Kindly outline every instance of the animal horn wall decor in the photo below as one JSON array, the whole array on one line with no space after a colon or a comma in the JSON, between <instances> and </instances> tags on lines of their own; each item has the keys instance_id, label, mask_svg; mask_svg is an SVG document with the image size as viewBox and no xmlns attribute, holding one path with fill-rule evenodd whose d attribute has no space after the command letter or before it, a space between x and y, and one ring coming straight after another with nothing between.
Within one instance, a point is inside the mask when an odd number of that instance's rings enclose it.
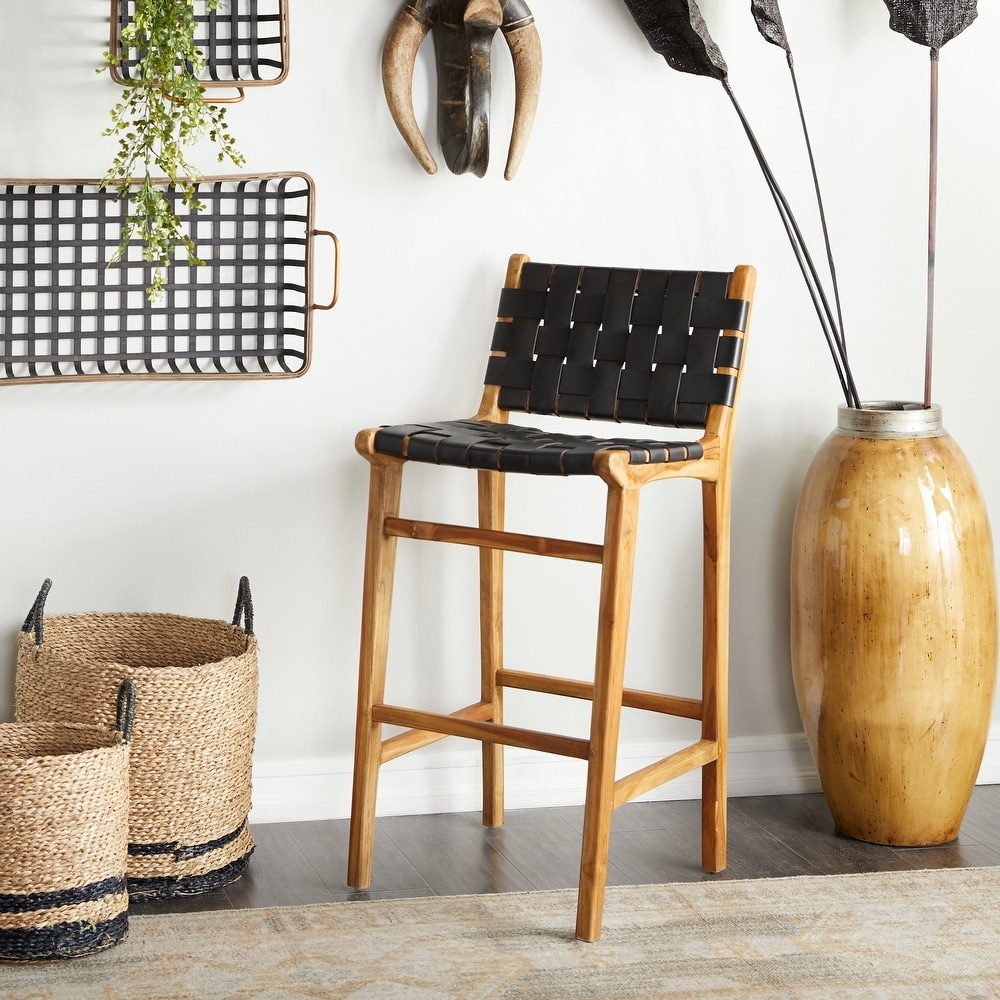
<instances>
[{"instance_id":1,"label":"animal horn wall decor","mask_svg":"<svg viewBox=\"0 0 1000 1000\"><path fill-rule=\"evenodd\" d=\"M489 158L490 60L492 41L499 28L511 53L515 79L515 112L504 178L512 179L520 164L535 116L539 95L542 63L540 42L534 19L524 0L407 0L392 26L383 49L382 76L388 106L398 129L421 165L432 175L438 167L419 128L413 111L412 86L417 51L428 33L433 31L438 79L438 129L444 158L451 172L458 174L470 172L481 178L486 172Z\"/></svg>"}]
</instances>

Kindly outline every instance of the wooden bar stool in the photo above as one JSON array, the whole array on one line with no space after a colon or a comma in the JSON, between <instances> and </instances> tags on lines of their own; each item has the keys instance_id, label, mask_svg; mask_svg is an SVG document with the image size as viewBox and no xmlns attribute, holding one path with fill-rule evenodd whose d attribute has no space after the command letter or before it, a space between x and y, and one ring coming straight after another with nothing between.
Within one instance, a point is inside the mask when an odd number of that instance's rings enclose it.
<instances>
[{"instance_id":1,"label":"wooden bar stool","mask_svg":"<svg viewBox=\"0 0 1000 1000\"><path fill-rule=\"evenodd\" d=\"M479 412L470 419L394 426L361 431L355 447L371 464L361 636L360 671L348 883L357 890L370 886L378 773L381 764L449 735L480 740L483 748L483 824L492 827L503 823L503 746L508 744L588 761L576 936L590 942L600 937L612 814L616 807L690 770L702 768L702 867L720 872L726 865L726 767L730 478L739 375L757 272L743 264L730 273L599 268L535 263L517 254L509 261ZM624 671L640 489L654 480L691 477L702 482L704 544L702 697L693 699L624 688ZM480 553L481 700L448 715L384 703L395 545L399 537L478 546ZM502 611L504 550L598 563L602 566L596 658L593 683L507 669L503 662ZM504 531L505 473L563 476L597 475L608 485L604 543L594 544ZM399 517L402 471L407 460L478 469L478 527L421 521ZM621 707L701 720L700 739L644 769L615 780ZM512 727L503 718L503 689L508 687L592 701L589 740ZM507 422L512 411L698 429L700 438L687 441L611 438L547 431ZM383 740L385 724L405 729Z\"/></svg>"}]
</instances>

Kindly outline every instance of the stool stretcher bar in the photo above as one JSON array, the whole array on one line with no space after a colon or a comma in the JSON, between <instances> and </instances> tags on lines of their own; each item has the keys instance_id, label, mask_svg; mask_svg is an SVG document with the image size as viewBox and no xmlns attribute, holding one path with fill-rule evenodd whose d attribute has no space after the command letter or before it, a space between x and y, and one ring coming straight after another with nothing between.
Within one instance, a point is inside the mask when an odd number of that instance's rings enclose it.
<instances>
[{"instance_id":1,"label":"stool stretcher bar","mask_svg":"<svg viewBox=\"0 0 1000 1000\"><path fill-rule=\"evenodd\" d=\"M479 528L471 526L424 521L395 517L387 517L384 524L384 533L388 536L411 538L420 540L455 543L514 552L575 560L600 564L603 558L603 545Z\"/></svg>"}]
</instances>

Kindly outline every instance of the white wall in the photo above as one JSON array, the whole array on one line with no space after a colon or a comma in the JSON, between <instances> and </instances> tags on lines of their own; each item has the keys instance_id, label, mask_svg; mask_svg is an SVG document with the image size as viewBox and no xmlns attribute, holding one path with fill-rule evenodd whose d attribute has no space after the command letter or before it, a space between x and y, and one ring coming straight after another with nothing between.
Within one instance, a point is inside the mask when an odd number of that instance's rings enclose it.
<instances>
[{"instance_id":1,"label":"white wall","mask_svg":"<svg viewBox=\"0 0 1000 1000\"><path fill-rule=\"evenodd\" d=\"M511 252L582 263L721 268L754 262L760 274L738 437L734 490L731 726L735 793L817 787L797 716L789 667L787 566L795 498L810 457L834 424L840 391L814 316L757 167L719 84L675 73L647 47L621 0L532 0L545 55L542 101L526 157L514 183L501 179L513 97L510 64L499 40L495 60L493 164L486 179L424 174L403 144L386 110L379 77L380 48L400 0L291 0L292 70L282 86L253 91L228 114L251 171L302 169L317 181L317 224L337 231L343 244L343 297L334 312L316 314L313 369L300 381L193 384L172 382L0 387L6 459L0 508L0 719L11 718L15 635L43 577L54 578L48 611L153 610L226 618L241 573L252 578L261 646L255 818L260 820L346 814L349 791L367 466L352 450L356 430L384 421L466 415L474 411L506 259ZM927 52L888 30L885 8L874 0L787 0L785 12L825 188L857 379L864 399L922 398L926 228ZM994 291L1000 211L996 185L998 90L990 66L1000 15L988 2L975 25L943 51L935 400L943 404L946 424L976 468L995 522L1000 520L1000 474L994 439ZM113 140L99 136L119 91L99 66L108 28L107 0L0 1L1 175L13 177L97 177L113 156ZM391 678L397 696L450 707L473 700L475 636L474 552L401 546ZM681 485L647 490L629 683L692 691L699 647L697 488ZM758 37L746 4L703 0L702 10L729 64L731 80L818 255L821 250L783 53ZM571 670L586 673L591 660L597 571L509 557L510 665L543 666L567 652ZM459 743L412 758L382 786L384 812L471 807L475 754ZM510 484L514 531L537 514L552 533L597 539L601 494L598 483L518 482ZM472 514L475 481L465 473L414 468L403 500L409 511L448 519ZM518 805L578 799L575 765L512 753L511 802ZM686 734L680 723L626 718L623 751L637 761ZM513 721L578 727L578 707L530 703ZM434 150L429 42L415 82L416 105ZM1000 780L1000 753L992 742L981 779ZM211 173L214 157L206 146L194 160ZM320 271L317 296L325 299L329 278ZM696 794L684 783L666 794Z\"/></svg>"}]
</instances>

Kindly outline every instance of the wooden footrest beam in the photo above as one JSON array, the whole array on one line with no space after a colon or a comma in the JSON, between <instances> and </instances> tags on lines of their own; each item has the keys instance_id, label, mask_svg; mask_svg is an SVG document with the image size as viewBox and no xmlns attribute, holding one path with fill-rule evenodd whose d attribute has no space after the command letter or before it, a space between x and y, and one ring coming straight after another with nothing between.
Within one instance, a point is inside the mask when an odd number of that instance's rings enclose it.
<instances>
[{"instance_id":1,"label":"wooden footrest beam","mask_svg":"<svg viewBox=\"0 0 1000 1000\"><path fill-rule=\"evenodd\" d=\"M614 787L614 809L642 794L681 775L718 759L719 755L719 744L713 740L699 740L698 742L682 749L661 760L617 780Z\"/></svg>"},{"instance_id":2,"label":"wooden footrest beam","mask_svg":"<svg viewBox=\"0 0 1000 1000\"><path fill-rule=\"evenodd\" d=\"M487 742L513 746L585 760L589 758L590 741L531 730L520 729L487 721L480 721L457 714L449 715L421 711L382 704L373 706L372 719L376 722L447 735L455 736Z\"/></svg>"},{"instance_id":3,"label":"wooden footrest beam","mask_svg":"<svg viewBox=\"0 0 1000 1000\"><path fill-rule=\"evenodd\" d=\"M603 545L486 529L475 527L386 516L383 527L384 533L389 536L462 544L530 554L569 559L600 564L603 559Z\"/></svg>"},{"instance_id":4,"label":"wooden footrest beam","mask_svg":"<svg viewBox=\"0 0 1000 1000\"><path fill-rule=\"evenodd\" d=\"M501 670L496 673L499 686L593 701L594 683L573 680L554 676L507 670ZM698 700L633 689L623 689L623 707L696 720L702 720L702 702Z\"/></svg>"},{"instance_id":5,"label":"wooden footrest beam","mask_svg":"<svg viewBox=\"0 0 1000 1000\"><path fill-rule=\"evenodd\" d=\"M380 765L416 750L446 738L449 734L419 729L410 729L405 732L393 736L383 741L381 746ZM478 702L452 714L453 717L474 720L488 721L492 716L493 710L491 703Z\"/></svg>"}]
</instances>

